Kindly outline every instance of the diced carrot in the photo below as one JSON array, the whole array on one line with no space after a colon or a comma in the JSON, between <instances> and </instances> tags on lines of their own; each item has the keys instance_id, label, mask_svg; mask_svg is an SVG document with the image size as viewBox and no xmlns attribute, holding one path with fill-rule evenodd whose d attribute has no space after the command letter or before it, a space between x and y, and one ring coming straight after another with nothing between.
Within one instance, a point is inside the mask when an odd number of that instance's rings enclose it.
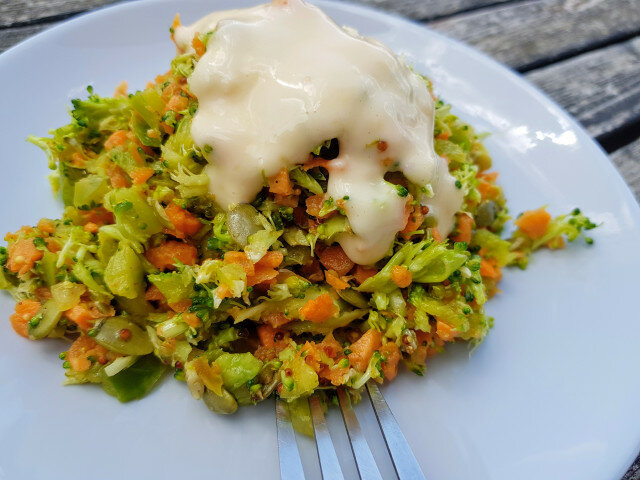
<instances>
[{"instance_id":1,"label":"diced carrot","mask_svg":"<svg viewBox=\"0 0 640 480\"><path fill-rule=\"evenodd\" d=\"M410 234L420 228L424 220L424 216L420 205L411 205L407 201L405 212L407 214L407 218L405 226L401 232L402 236L406 239L410 238Z\"/></svg>"},{"instance_id":2,"label":"diced carrot","mask_svg":"<svg viewBox=\"0 0 640 480\"><path fill-rule=\"evenodd\" d=\"M382 370L384 375L387 380L392 380L396 377L398 370L398 364L401 358L401 354L399 349L397 345L392 342L388 342L379 349L382 356L387 359L381 364Z\"/></svg>"},{"instance_id":3,"label":"diced carrot","mask_svg":"<svg viewBox=\"0 0 640 480\"><path fill-rule=\"evenodd\" d=\"M50 289L45 286L40 286L35 289L34 293L36 297L37 300L41 302L52 298L52 295Z\"/></svg>"},{"instance_id":4,"label":"diced carrot","mask_svg":"<svg viewBox=\"0 0 640 480\"><path fill-rule=\"evenodd\" d=\"M32 238L24 238L16 241L9 246L8 251L8 259L5 266L12 272L22 276L34 267L36 261L40 260L43 256L44 252L36 247Z\"/></svg>"},{"instance_id":5,"label":"diced carrot","mask_svg":"<svg viewBox=\"0 0 640 480\"><path fill-rule=\"evenodd\" d=\"M175 269L175 263L178 262L188 265L194 265L197 260L197 250L194 246L181 242L170 240L157 247L152 247L145 252L145 256L150 263L160 270L171 269Z\"/></svg>"},{"instance_id":6,"label":"diced carrot","mask_svg":"<svg viewBox=\"0 0 640 480\"><path fill-rule=\"evenodd\" d=\"M61 250L61 247L57 240L56 240L52 238L46 238L45 241L47 245L48 250L53 253L55 253Z\"/></svg>"},{"instance_id":7,"label":"diced carrot","mask_svg":"<svg viewBox=\"0 0 640 480\"><path fill-rule=\"evenodd\" d=\"M477 174L477 178L479 178L491 183L495 183L499 175L499 172L481 172Z\"/></svg>"},{"instance_id":8,"label":"diced carrot","mask_svg":"<svg viewBox=\"0 0 640 480\"><path fill-rule=\"evenodd\" d=\"M298 206L299 202L299 195L286 195L274 194L274 200L277 205L294 208Z\"/></svg>"},{"instance_id":9,"label":"diced carrot","mask_svg":"<svg viewBox=\"0 0 640 480\"><path fill-rule=\"evenodd\" d=\"M124 188L128 187L129 183L127 176L123 169L117 165L113 165L106 168L106 174L109 176L112 187L117 188Z\"/></svg>"},{"instance_id":10,"label":"diced carrot","mask_svg":"<svg viewBox=\"0 0 640 480\"><path fill-rule=\"evenodd\" d=\"M541 209L526 211L513 223L520 228L520 230L532 239L537 239L541 237L547 232L551 219L551 215L542 207Z\"/></svg>"},{"instance_id":11,"label":"diced carrot","mask_svg":"<svg viewBox=\"0 0 640 480\"><path fill-rule=\"evenodd\" d=\"M165 301L166 299L164 295L158 288L157 286L153 285L152 285L146 290L145 295L145 300L150 301Z\"/></svg>"},{"instance_id":12,"label":"diced carrot","mask_svg":"<svg viewBox=\"0 0 640 480\"><path fill-rule=\"evenodd\" d=\"M180 16L179 14L176 14L171 25L170 30L170 36L171 40L175 42L175 38L174 37L176 28L180 26L181 25Z\"/></svg>"},{"instance_id":13,"label":"diced carrot","mask_svg":"<svg viewBox=\"0 0 640 480\"><path fill-rule=\"evenodd\" d=\"M310 321L316 323L321 323L326 321L335 316L339 311L332 298L328 293L324 293L316 298L308 300L303 307L300 308L300 314L304 320Z\"/></svg>"},{"instance_id":14,"label":"diced carrot","mask_svg":"<svg viewBox=\"0 0 640 480\"><path fill-rule=\"evenodd\" d=\"M444 341L453 341L458 333L457 330L448 324L437 319L436 324L436 334Z\"/></svg>"},{"instance_id":15,"label":"diced carrot","mask_svg":"<svg viewBox=\"0 0 640 480\"><path fill-rule=\"evenodd\" d=\"M245 252L233 251L229 251L224 254L224 262L227 264L237 264L241 266L245 272L247 276L254 275L255 271L254 263L250 260Z\"/></svg>"},{"instance_id":16,"label":"diced carrot","mask_svg":"<svg viewBox=\"0 0 640 480\"><path fill-rule=\"evenodd\" d=\"M394 265L391 270L391 279L398 287L402 288L406 288L411 284L412 280L412 275L408 268L404 266L400 265Z\"/></svg>"},{"instance_id":17,"label":"diced carrot","mask_svg":"<svg viewBox=\"0 0 640 480\"><path fill-rule=\"evenodd\" d=\"M348 357L351 365L357 370L362 372L365 371L374 352L381 346L382 338L382 333L372 327L364 333L357 341L351 344L349 348L351 352Z\"/></svg>"},{"instance_id":18,"label":"diced carrot","mask_svg":"<svg viewBox=\"0 0 640 480\"><path fill-rule=\"evenodd\" d=\"M465 214L461 214L458 218L458 231L457 235L453 238L454 242L466 242L468 245L471 241L472 229L474 222L472 217Z\"/></svg>"},{"instance_id":19,"label":"diced carrot","mask_svg":"<svg viewBox=\"0 0 640 480\"><path fill-rule=\"evenodd\" d=\"M195 313L184 312L181 317L183 322L184 322L191 327L196 328L201 324L201 320L197 316Z\"/></svg>"},{"instance_id":20,"label":"diced carrot","mask_svg":"<svg viewBox=\"0 0 640 480\"><path fill-rule=\"evenodd\" d=\"M15 312L10 317L11 324L16 333L24 337L28 338L28 322L37 314L41 307L40 302L28 299L27 300L23 300L17 303L15 307Z\"/></svg>"},{"instance_id":21,"label":"diced carrot","mask_svg":"<svg viewBox=\"0 0 640 480\"><path fill-rule=\"evenodd\" d=\"M493 199L497 198L500 192L500 188L492 183L489 182L483 179L479 179L477 187L476 187L481 196L482 199Z\"/></svg>"},{"instance_id":22,"label":"diced carrot","mask_svg":"<svg viewBox=\"0 0 640 480\"><path fill-rule=\"evenodd\" d=\"M269 282L269 286L274 282L279 272L271 267L267 267L256 264L254 274L247 277L247 286L253 286L267 282Z\"/></svg>"},{"instance_id":23,"label":"diced carrot","mask_svg":"<svg viewBox=\"0 0 640 480\"><path fill-rule=\"evenodd\" d=\"M113 96L117 98L118 97L123 97L127 96L128 86L127 81L123 81L115 88Z\"/></svg>"},{"instance_id":24,"label":"diced carrot","mask_svg":"<svg viewBox=\"0 0 640 480\"><path fill-rule=\"evenodd\" d=\"M71 161L70 163L73 167L78 168L84 168L86 164L87 159L82 153L78 152L74 152L71 156Z\"/></svg>"},{"instance_id":25,"label":"diced carrot","mask_svg":"<svg viewBox=\"0 0 640 480\"><path fill-rule=\"evenodd\" d=\"M285 196L293 194L293 188L292 183L290 179L288 169L284 167L275 174L268 179L269 191L274 194L284 195Z\"/></svg>"},{"instance_id":26,"label":"diced carrot","mask_svg":"<svg viewBox=\"0 0 640 480\"><path fill-rule=\"evenodd\" d=\"M37 228L42 232L52 234L55 232L55 224L52 219L51 221L50 219L43 218L38 221Z\"/></svg>"},{"instance_id":27,"label":"diced carrot","mask_svg":"<svg viewBox=\"0 0 640 480\"><path fill-rule=\"evenodd\" d=\"M261 320L267 324L271 325L274 328L278 328L283 325L290 322L292 320L286 317L283 312L279 312L270 312L265 314L261 316Z\"/></svg>"},{"instance_id":28,"label":"diced carrot","mask_svg":"<svg viewBox=\"0 0 640 480\"><path fill-rule=\"evenodd\" d=\"M436 138L442 140L446 140L450 137L451 133L450 131L444 131L437 135Z\"/></svg>"},{"instance_id":29,"label":"diced carrot","mask_svg":"<svg viewBox=\"0 0 640 480\"><path fill-rule=\"evenodd\" d=\"M277 251L269 251L256 263L256 267L261 267L274 268L278 267L283 262L284 256L281 252Z\"/></svg>"},{"instance_id":30,"label":"diced carrot","mask_svg":"<svg viewBox=\"0 0 640 480\"><path fill-rule=\"evenodd\" d=\"M443 239L439 231L436 227L433 227L430 229L434 240L438 243L442 243Z\"/></svg>"},{"instance_id":31,"label":"diced carrot","mask_svg":"<svg viewBox=\"0 0 640 480\"><path fill-rule=\"evenodd\" d=\"M118 130L111 134L107 139L104 144L105 149L108 151L116 147L124 144L127 140L127 130Z\"/></svg>"},{"instance_id":32,"label":"diced carrot","mask_svg":"<svg viewBox=\"0 0 640 480\"><path fill-rule=\"evenodd\" d=\"M271 325L265 324L266 325L261 325L257 327L257 333L259 338L262 345L268 347L273 347L274 343L275 334L279 331Z\"/></svg>"},{"instance_id":33,"label":"diced carrot","mask_svg":"<svg viewBox=\"0 0 640 480\"><path fill-rule=\"evenodd\" d=\"M320 352L315 343L307 341L300 350L299 354L304 356L305 363L311 367L315 372L319 371L321 367Z\"/></svg>"},{"instance_id":34,"label":"diced carrot","mask_svg":"<svg viewBox=\"0 0 640 480\"><path fill-rule=\"evenodd\" d=\"M224 284L220 284L217 289L216 292L216 297L220 299L228 298L232 297L233 292L232 291L228 286Z\"/></svg>"},{"instance_id":35,"label":"diced carrot","mask_svg":"<svg viewBox=\"0 0 640 480\"><path fill-rule=\"evenodd\" d=\"M328 284L337 290L343 290L349 287L349 283L341 279L334 270L326 270L325 273L325 279Z\"/></svg>"},{"instance_id":36,"label":"diced carrot","mask_svg":"<svg viewBox=\"0 0 640 480\"><path fill-rule=\"evenodd\" d=\"M320 211L324 204L324 199L325 201L324 195L314 195L309 197L305 200L306 208L307 213L312 216L319 218Z\"/></svg>"},{"instance_id":37,"label":"diced carrot","mask_svg":"<svg viewBox=\"0 0 640 480\"><path fill-rule=\"evenodd\" d=\"M91 233L95 233L98 232L99 228L98 225L92 222L88 222L83 226L84 231Z\"/></svg>"},{"instance_id":38,"label":"diced carrot","mask_svg":"<svg viewBox=\"0 0 640 480\"><path fill-rule=\"evenodd\" d=\"M192 46L194 49L197 56L200 57L206 52L206 47L205 45L200 38L199 33L198 35L197 31L192 41Z\"/></svg>"},{"instance_id":39,"label":"diced carrot","mask_svg":"<svg viewBox=\"0 0 640 480\"><path fill-rule=\"evenodd\" d=\"M178 93L172 95L167 103L166 108L168 110L173 110L174 112L178 112L182 111L186 109L188 105L188 98Z\"/></svg>"},{"instance_id":40,"label":"diced carrot","mask_svg":"<svg viewBox=\"0 0 640 480\"><path fill-rule=\"evenodd\" d=\"M190 308L192 304L192 300L190 299L182 299L177 302L171 303L169 303L169 307L174 311L177 313L180 313L185 312Z\"/></svg>"},{"instance_id":41,"label":"diced carrot","mask_svg":"<svg viewBox=\"0 0 640 480\"><path fill-rule=\"evenodd\" d=\"M68 351L66 358L69 362L73 370L77 372L85 372L91 367L92 363L91 359L88 357L95 357L96 361L102 363L106 363L107 357L109 353L107 349L98 344L94 339L86 335L82 335L73 342Z\"/></svg>"},{"instance_id":42,"label":"diced carrot","mask_svg":"<svg viewBox=\"0 0 640 480\"><path fill-rule=\"evenodd\" d=\"M165 212L177 232L186 235L193 235L199 231L202 226L202 224L199 219L195 215L176 204L176 203L172 202L165 208Z\"/></svg>"},{"instance_id":43,"label":"diced carrot","mask_svg":"<svg viewBox=\"0 0 640 480\"><path fill-rule=\"evenodd\" d=\"M113 315L113 312L102 313L95 307L84 302L82 302L64 312L65 317L77 324L82 331L86 331L90 329L97 319L107 317Z\"/></svg>"},{"instance_id":44,"label":"diced carrot","mask_svg":"<svg viewBox=\"0 0 640 480\"><path fill-rule=\"evenodd\" d=\"M335 245L326 248L318 253L319 260L325 268L333 270L340 276L346 275L351 270L355 264L346 254L340 245Z\"/></svg>"},{"instance_id":45,"label":"diced carrot","mask_svg":"<svg viewBox=\"0 0 640 480\"><path fill-rule=\"evenodd\" d=\"M328 334L319 345L319 346L329 358L336 359L337 357L342 355L343 349L339 342L333 337L333 334Z\"/></svg>"},{"instance_id":46,"label":"diced carrot","mask_svg":"<svg viewBox=\"0 0 640 480\"><path fill-rule=\"evenodd\" d=\"M481 259L480 273L482 277L490 278L498 281L502 278L502 274L501 269L498 265L491 261L486 259Z\"/></svg>"},{"instance_id":47,"label":"diced carrot","mask_svg":"<svg viewBox=\"0 0 640 480\"><path fill-rule=\"evenodd\" d=\"M90 222L99 226L106 225L114 223L114 218L113 213L107 210L103 207L99 207L86 211L80 211L80 216L81 214L83 225Z\"/></svg>"},{"instance_id":48,"label":"diced carrot","mask_svg":"<svg viewBox=\"0 0 640 480\"><path fill-rule=\"evenodd\" d=\"M139 185L145 183L148 179L152 177L154 173L154 169L147 167L141 167L135 169L131 171L130 176L132 179L134 185Z\"/></svg>"},{"instance_id":49,"label":"diced carrot","mask_svg":"<svg viewBox=\"0 0 640 480\"><path fill-rule=\"evenodd\" d=\"M361 265L356 265L355 271L353 274L356 281L361 284L369 278L374 276L379 272L373 268L368 268Z\"/></svg>"}]
</instances>

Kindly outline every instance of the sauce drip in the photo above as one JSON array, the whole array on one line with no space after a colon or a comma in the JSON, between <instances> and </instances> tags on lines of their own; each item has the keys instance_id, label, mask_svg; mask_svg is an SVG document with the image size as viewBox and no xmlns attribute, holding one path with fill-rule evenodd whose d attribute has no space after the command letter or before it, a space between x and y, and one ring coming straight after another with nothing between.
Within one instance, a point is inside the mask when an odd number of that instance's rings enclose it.
<instances>
[{"instance_id":1,"label":"sauce drip","mask_svg":"<svg viewBox=\"0 0 640 480\"><path fill-rule=\"evenodd\" d=\"M396 187L383 179L387 171L400 171L414 184L432 187L433 197L421 193L418 200L428 206L443 237L453 229L455 212L460 208L463 196L448 171L446 162L433 149L434 103L423 80L386 47L349 29L339 27L319 9L300 0L287 0L248 9L212 13L190 26L177 27L175 34L176 42L184 51L190 51L195 34L212 32L206 50L189 79L190 88L200 103L190 131L197 146L212 146L207 156L211 191L222 208L252 201L264 185L264 178L274 175L282 168L307 163L310 151L327 139L339 138L339 156L330 162L327 198L344 199L344 207L352 232L339 234L337 240L354 263L373 264L388 252L398 231L404 229L406 197L400 196ZM386 150L375 148L378 141L386 141Z\"/></svg>"}]
</instances>

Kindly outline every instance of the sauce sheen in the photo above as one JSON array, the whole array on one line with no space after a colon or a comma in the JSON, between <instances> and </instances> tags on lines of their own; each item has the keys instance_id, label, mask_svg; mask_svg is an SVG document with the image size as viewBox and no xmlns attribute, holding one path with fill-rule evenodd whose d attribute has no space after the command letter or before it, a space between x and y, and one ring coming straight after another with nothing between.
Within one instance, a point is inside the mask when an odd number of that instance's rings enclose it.
<instances>
[{"instance_id":1,"label":"sauce sheen","mask_svg":"<svg viewBox=\"0 0 640 480\"><path fill-rule=\"evenodd\" d=\"M420 195L419 202L428 206L443 237L453 229L455 212L461 207L463 193L457 188L444 160L433 149L434 103L423 80L385 46L338 26L317 8L298 0L287 0L248 9L212 13L190 26L177 27L175 34L176 42L183 51L192 51L191 44L194 35L212 32L206 50L189 79L190 88L200 103L190 131L198 147L212 146L206 170L210 178L210 190L223 208L253 201L264 185L264 180L282 169L309 162L309 152L325 140L339 138L339 156L330 162L327 198L344 199L344 207L352 232L340 234L337 240L353 262L366 265L374 263L388 252L398 231L404 229L406 197L399 196L396 187L383 179L387 171L400 171L414 184L431 186L434 196ZM386 141L387 149L381 152L376 146L378 140Z\"/></svg>"}]
</instances>

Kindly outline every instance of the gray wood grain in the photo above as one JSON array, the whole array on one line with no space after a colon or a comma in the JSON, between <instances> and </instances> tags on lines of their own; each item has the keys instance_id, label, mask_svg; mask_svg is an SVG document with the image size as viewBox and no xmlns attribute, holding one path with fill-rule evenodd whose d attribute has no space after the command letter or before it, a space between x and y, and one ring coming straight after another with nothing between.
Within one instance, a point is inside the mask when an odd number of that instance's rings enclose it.
<instances>
[{"instance_id":1,"label":"gray wood grain","mask_svg":"<svg viewBox=\"0 0 640 480\"><path fill-rule=\"evenodd\" d=\"M617 39L628 37L640 31L640 0L536 0L535 1L515 2L493 8L480 10L433 22L429 26L445 34L475 46L497 59L517 69L527 69L609 43Z\"/></svg>"},{"instance_id":2,"label":"gray wood grain","mask_svg":"<svg viewBox=\"0 0 640 480\"><path fill-rule=\"evenodd\" d=\"M610 133L624 125L640 119L640 37L632 40L588 53L527 73L526 77L546 92L581 122L593 136L597 138Z\"/></svg>"},{"instance_id":3,"label":"gray wood grain","mask_svg":"<svg viewBox=\"0 0 640 480\"><path fill-rule=\"evenodd\" d=\"M637 200L640 201L640 139L618 150L609 156L618 169L625 180L632 190ZM636 467L634 476L625 477L625 480L640 480L640 463L633 465Z\"/></svg>"},{"instance_id":4,"label":"gray wood grain","mask_svg":"<svg viewBox=\"0 0 640 480\"><path fill-rule=\"evenodd\" d=\"M416 20L429 20L471 10L508 2L513 0L349 0L365 5L397 13Z\"/></svg>"},{"instance_id":5,"label":"gray wood grain","mask_svg":"<svg viewBox=\"0 0 640 480\"><path fill-rule=\"evenodd\" d=\"M0 53L17 43L55 24L56 23L45 23L43 24L39 24L13 28L0 29Z\"/></svg>"},{"instance_id":6,"label":"gray wood grain","mask_svg":"<svg viewBox=\"0 0 640 480\"><path fill-rule=\"evenodd\" d=\"M5 27L25 25L52 19L61 19L84 11L91 10L106 5L117 2L119 0L2 0L0 3L0 27Z\"/></svg>"}]
</instances>

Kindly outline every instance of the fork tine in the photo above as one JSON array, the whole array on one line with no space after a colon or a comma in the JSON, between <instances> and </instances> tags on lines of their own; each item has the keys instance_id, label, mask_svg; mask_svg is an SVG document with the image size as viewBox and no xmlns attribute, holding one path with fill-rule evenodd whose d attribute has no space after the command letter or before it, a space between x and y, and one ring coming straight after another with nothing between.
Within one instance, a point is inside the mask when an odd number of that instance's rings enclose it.
<instances>
[{"instance_id":1,"label":"fork tine","mask_svg":"<svg viewBox=\"0 0 640 480\"><path fill-rule=\"evenodd\" d=\"M323 479L330 480L345 480L341 468L339 464L336 452L329 433L320 401L317 395L313 395L309 398L309 402L313 423L315 438L321 469Z\"/></svg>"},{"instance_id":2,"label":"fork tine","mask_svg":"<svg viewBox=\"0 0 640 480\"><path fill-rule=\"evenodd\" d=\"M300 456L293 428L289 418L288 410L284 402L279 397L276 401L276 418L279 459L281 475L281 480L300 480L305 478Z\"/></svg>"},{"instance_id":3,"label":"fork tine","mask_svg":"<svg viewBox=\"0 0 640 480\"><path fill-rule=\"evenodd\" d=\"M367 388L372 405L380 426L397 474L400 480L426 480L415 457L395 418L377 385L372 382L367 382Z\"/></svg>"},{"instance_id":4,"label":"fork tine","mask_svg":"<svg viewBox=\"0 0 640 480\"><path fill-rule=\"evenodd\" d=\"M344 389L340 388L337 391L343 418L347 431L352 450L361 480L382 480L382 478L372 453L363 435L348 394Z\"/></svg>"}]
</instances>

